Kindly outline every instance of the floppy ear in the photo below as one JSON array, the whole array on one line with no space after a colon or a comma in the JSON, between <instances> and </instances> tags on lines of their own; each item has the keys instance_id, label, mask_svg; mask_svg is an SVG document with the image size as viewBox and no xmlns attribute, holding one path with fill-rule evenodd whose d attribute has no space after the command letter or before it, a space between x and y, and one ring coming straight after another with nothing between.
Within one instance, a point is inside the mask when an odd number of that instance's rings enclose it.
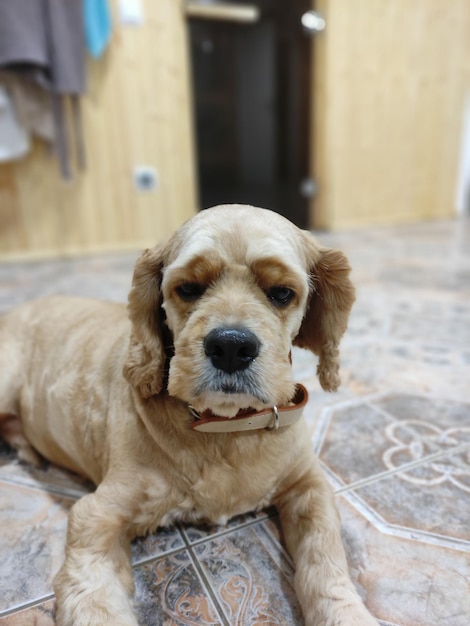
<instances>
[{"instance_id":1,"label":"floppy ear","mask_svg":"<svg viewBox=\"0 0 470 626\"><path fill-rule=\"evenodd\" d=\"M164 315L161 305L161 293L160 289L164 259L164 245L145 250L137 261L135 266L132 285L128 300L128 312L132 325L132 330L127 358L123 370L124 377L143 397L147 398L160 392L163 384L166 357L163 336Z\"/></svg>"},{"instance_id":2,"label":"floppy ear","mask_svg":"<svg viewBox=\"0 0 470 626\"><path fill-rule=\"evenodd\" d=\"M310 277L311 287L307 309L298 334L294 341L294 345L309 349L319 356L319 361L317 372L322 388L327 391L335 391L340 384L339 371L339 343L347 327L348 318L355 299L355 290L349 278L351 268L347 259L341 251L332 249L317 248L312 237L307 233L310 262Z\"/></svg>"}]
</instances>

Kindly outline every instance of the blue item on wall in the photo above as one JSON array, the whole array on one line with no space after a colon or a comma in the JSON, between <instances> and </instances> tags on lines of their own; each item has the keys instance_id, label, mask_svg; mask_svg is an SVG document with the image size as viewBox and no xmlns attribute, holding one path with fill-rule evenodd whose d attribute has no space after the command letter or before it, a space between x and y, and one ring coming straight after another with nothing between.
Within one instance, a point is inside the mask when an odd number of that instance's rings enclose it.
<instances>
[{"instance_id":1,"label":"blue item on wall","mask_svg":"<svg viewBox=\"0 0 470 626\"><path fill-rule=\"evenodd\" d=\"M96 58L100 57L109 41L111 34L111 23L109 7L107 0L83 0L84 25L86 46L90 54Z\"/></svg>"}]
</instances>

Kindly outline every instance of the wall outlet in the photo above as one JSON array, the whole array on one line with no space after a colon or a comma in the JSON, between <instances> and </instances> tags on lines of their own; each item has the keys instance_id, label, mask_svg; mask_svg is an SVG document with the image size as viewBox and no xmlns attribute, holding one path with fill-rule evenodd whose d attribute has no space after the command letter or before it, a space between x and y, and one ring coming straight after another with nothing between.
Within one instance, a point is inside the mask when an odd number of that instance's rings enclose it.
<instances>
[{"instance_id":1,"label":"wall outlet","mask_svg":"<svg viewBox=\"0 0 470 626\"><path fill-rule=\"evenodd\" d=\"M157 173L156 169L150 166L135 166L133 173L134 185L137 190L142 191L153 191L157 188L158 184Z\"/></svg>"}]
</instances>

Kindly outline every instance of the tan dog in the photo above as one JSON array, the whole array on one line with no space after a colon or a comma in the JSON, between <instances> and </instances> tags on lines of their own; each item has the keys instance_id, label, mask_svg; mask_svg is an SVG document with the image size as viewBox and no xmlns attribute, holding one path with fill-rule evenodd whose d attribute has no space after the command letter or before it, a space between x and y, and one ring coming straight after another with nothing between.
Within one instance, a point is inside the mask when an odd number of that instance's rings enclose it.
<instances>
[{"instance_id":1,"label":"tan dog","mask_svg":"<svg viewBox=\"0 0 470 626\"><path fill-rule=\"evenodd\" d=\"M347 259L338 251L318 247L311 235L271 211L235 205L205 210L181 227L168 241L143 253L136 265L127 316L124 305L69 298L52 298L24 305L0 320L0 422L5 436L27 460L34 460L34 449L52 461L91 478L98 486L96 492L82 498L71 508L65 562L53 582L58 604L57 619L62 626L135 626L137 622L132 603L133 579L129 556L129 539L180 520L188 522L207 520L221 524L233 516L272 504L278 507L287 546L296 563L295 585L307 625L369 626L376 623L363 606L350 579L340 536L340 524L331 490L315 458L302 420L297 421L295 402L302 402L303 391L292 380L290 353L292 344L310 349L319 356L318 374L324 390L333 391L338 387L338 347L354 298ZM13 416L21 416L22 432L13 426Z\"/></svg>"}]
</instances>

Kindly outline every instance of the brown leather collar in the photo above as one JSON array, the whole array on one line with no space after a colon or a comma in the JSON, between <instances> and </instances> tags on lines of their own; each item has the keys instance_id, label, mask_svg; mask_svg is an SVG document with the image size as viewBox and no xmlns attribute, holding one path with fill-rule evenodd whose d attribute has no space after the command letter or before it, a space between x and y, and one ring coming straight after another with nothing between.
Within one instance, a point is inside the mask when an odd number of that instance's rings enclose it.
<instances>
[{"instance_id":1,"label":"brown leather collar","mask_svg":"<svg viewBox=\"0 0 470 626\"><path fill-rule=\"evenodd\" d=\"M275 430L279 428L291 425L298 421L301 416L308 399L308 393L305 387L301 384L297 384L295 394L290 404L282 407L275 407L259 411L252 411L230 418L217 416L203 417L196 411L190 407L191 412L196 419L192 423L192 429L202 432L222 433L243 431L260 429Z\"/></svg>"}]
</instances>

